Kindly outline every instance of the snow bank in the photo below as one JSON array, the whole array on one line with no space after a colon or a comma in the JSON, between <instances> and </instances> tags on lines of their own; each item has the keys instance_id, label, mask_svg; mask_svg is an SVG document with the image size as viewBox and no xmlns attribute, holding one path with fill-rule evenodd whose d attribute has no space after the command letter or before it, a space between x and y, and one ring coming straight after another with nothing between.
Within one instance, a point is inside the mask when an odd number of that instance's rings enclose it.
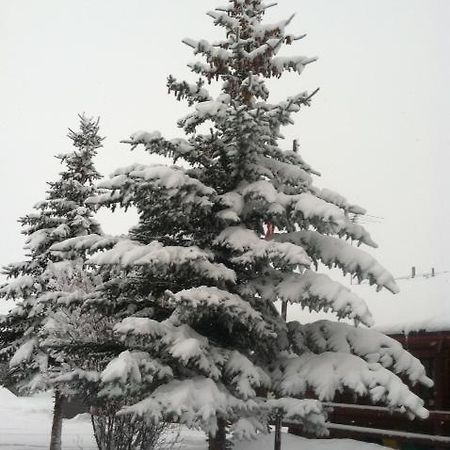
<instances>
[{"instance_id":1,"label":"snow bank","mask_svg":"<svg viewBox=\"0 0 450 450\"><path fill-rule=\"evenodd\" d=\"M284 433L282 435L282 450L360 450L381 450L387 448L374 444L370 444L348 439L323 439L319 440L315 439L308 439ZM274 438L273 434L261 436L258 440L252 441L244 441L236 443L234 450L272 450Z\"/></svg>"},{"instance_id":2,"label":"snow bank","mask_svg":"<svg viewBox=\"0 0 450 450\"><path fill-rule=\"evenodd\" d=\"M53 402L50 393L44 393L30 397L17 397L5 388L0 387L0 448L6 450L48 449L51 426ZM92 434L92 428L89 416L82 415L70 420L65 420L63 424L63 450L97 450Z\"/></svg>"}]
</instances>

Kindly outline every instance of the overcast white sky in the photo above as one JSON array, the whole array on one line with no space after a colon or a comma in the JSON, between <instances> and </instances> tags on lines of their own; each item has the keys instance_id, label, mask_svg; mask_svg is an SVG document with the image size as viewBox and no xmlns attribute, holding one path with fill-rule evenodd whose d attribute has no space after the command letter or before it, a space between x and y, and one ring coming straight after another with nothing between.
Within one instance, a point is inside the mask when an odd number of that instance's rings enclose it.
<instances>
[{"instance_id":1,"label":"overcast white sky","mask_svg":"<svg viewBox=\"0 0 450 450\"><path fill-rule=\"evenodd\" d=\"M307 67L302 77L288 76L274 82L274 99L320 87L311 108L298 115L296 125L286 129L286 147L290 147L292 138L299 138L303 158L323 174L319 185L329 187L367 208L369 214L384 218L368 227L380 247L375 254L395 275L404 275L413 264L420 270L450 270L450 156L450 43L448 27L450 20L450 0L280 0L278 8L270 8L267 20L278 20L296 12L291 31L309 35L295 46L295 53L321 57L319 61ZM175 121L187 112L187 106L166 94L165 81L168 74L195 79L184 66L195 58L181 42L182 37L213 38L219 32L204 13L218 4L210 0L0 0L0 197L0 265L21 259L23 242L16 219L31 210L33 204L43 198L47 181L55 179L59 168L52 155L71 150L65 129L77 126L77 112L101 116L102 132L107 138L98 160L98 168L103 174L136 161L147 162L151 159L142 152L131 153L119 141L138 129L159 130L169 137L180 135ZM124 231L126 221L109 218L103 228L108 232Z\"/></svg>"}]
</instances>

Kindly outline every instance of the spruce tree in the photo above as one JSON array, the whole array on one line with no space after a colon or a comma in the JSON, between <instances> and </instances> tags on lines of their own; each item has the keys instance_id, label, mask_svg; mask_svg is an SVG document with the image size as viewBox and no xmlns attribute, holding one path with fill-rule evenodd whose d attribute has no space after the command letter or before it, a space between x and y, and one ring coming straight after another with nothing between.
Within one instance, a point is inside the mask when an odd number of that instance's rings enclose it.
<instances>
[{"instance_id":1,"label":"spruce tree","mask_svg":"<svg viewBox=\"0 0 450 450\"><path fill-rule=\"evenodd\" d=\"M118 238L113 247L99 252L106 238L94 235L69 240L57 247L61 250L86 249L93 253L89 263L111 270L111 278L88 303L117 319L115 334L125 349L112 359L100 376L103 396L129 400L122 414L132 414L156 421L166 417L206 430L211 450L226 448L226 430L238 437L250 437L266 428L276 417L301 423L305 430L326 435L325 414L319 400L330 400L345 389L418 417L428 416L421 400L400 379L431 385L420 362L403 350L399 343L369 328L373 321L365 302L320 269L335 266L381 289L398 290L394 279L374 258L349 242L377 247L367 231L351 220L351 214L364 214L364 210L332 191L315 187L312 181L317 174L297 153L280 145L282 127L293 123L292 115L311 103L312 94L304 92L271 104L266 79L291 71L299 73L315 59L301 56L279 56L280 50L303 37L285 32L291 19L272 24L262 22L268 6L258 0L230 0L227 5L208 12L215 25L224 28L226 38L217 42L183 40L202 60L188 65L199 80L192 84L169 77L167 87L180 100L186 100L192 111L178 122L187 138L166 139L158 132L136 132L128 141L132 147L143 146L148 152L187 162L189 167L135 164L116 171L101 187L110 191L89 201L95 205L137 207L140 220L127 237ZM274 304L278 301L296 303L313 310L332 310L338 318L352 318L358 327L339 322L285 323ZM208 86L219 81L220 94L215 98L209 93ZM273 240L263 238L268 227L273 235ZM303 398L307 391L318 399Z\"/></svg>"},{"instance_id":2,"label":"spruce tree","mask_svg":"<svg viewBox=\"0 0 450 450\"><path fill-rule=\"evenodd\" d=\"M68 313L67 307L73 299L93 289L95 285L94 275L85 272L83 266L85 257L84 252L72 252L62 255L50 250L54 244L72 237L101 233L99 225L93 217L93 207L85 204L86 199L97 193L95 184L100 177L94 166L93 160L103 139L98 135L98 121L80 115L80 131L69 130L68 136L72 141L75 148L72 152L56 156L64 167L57 181L50 183L45 200L35 205L33 212L21 218L22 232L26 237L26 259L22 262L11 264L3 269L9 281L0 289L0 298L17 300L15 307L6 315L0 317L0 359L7 362L9 366L6 383L25 393L53 387L52 378L64 371L66 360L63 349L71 340L66 328L61 328L57 342L53 330L55 322L62 320ZM54 415L50 449L61 449L61 432L64 394L56 388Z\"/></svg>"}]
</instances>

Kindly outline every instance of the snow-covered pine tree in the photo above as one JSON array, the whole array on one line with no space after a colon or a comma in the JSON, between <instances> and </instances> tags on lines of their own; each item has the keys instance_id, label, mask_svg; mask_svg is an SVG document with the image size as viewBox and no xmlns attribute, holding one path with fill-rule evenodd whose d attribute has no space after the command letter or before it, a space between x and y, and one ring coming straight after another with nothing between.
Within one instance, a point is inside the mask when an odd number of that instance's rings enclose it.
<instances>
[{"instance_id":1,"label":"snow-covered pine tree","mask_svg":"<svg viewBox=\"0 0 450 450\"><path fill-rule=\"evenodd\" d=\"M99 225L93 218L93 207L84 204L86 199L97 193L95 184L100 177L94 166L93 159L103 139L99 136L98 121L80 115L80 131L69 130L68 136L72 141L75 148L71 153L56 156L64 166L58 180L50 183L45 200L34 206L35 211L21 218L22 232L26 237L27 258L23 262L11 264L3 269L9 280L0 290L0 298L13 299L18 302L9 314L0 317L0 359L8 362L10 368L7 382L20 390L29 392L50 387L50 378L61 370L61 344L58 350L52 347L48 338L51 324L62 312L69 298L82 295L93 288L93 277L83 271L84 252L72 252L64 254L64 259L58 253L50 251L52 245L72 237L101 233ZM54 422L52 432L51 448L60 448L60 437L63 395L56 390Z\"/></svg>"},{"instance_id":2,"label":"snow-covered pine tree","mask_svg":"<svg viewBox=\"0 0 450 450\"><path fill-rule=\"evenodd\" d=\"M268 421L275 416L302 423L306 431L326 433L325 416L320 403L347 389L415 416L427 417L422 401L408 389L399 376L404 376L412 383L431 383L419 361L404 351L397 342L363 326L355 327L338 322L284 323L274 304L278 300L299 304L308 309L334 311L338 318L349 318L370 327L373 320L363 300L319 270L323 266L334 267L395 293L398 289L392 276L370 255L351 245L350 241L377 247L365 229L349 220L352 213L364 214L364 210L331 191L314 187L313 178L317 173L295 152L280 147L281 127L293 123L292 115L310 104L311 95L304 92L270 104L266 78L279 77L286 71L301 72L315 58L278 56L281 49L303 37L285 32L290 19L276 23L262 23L268 6L258 0L230 0L227 5L208 12L217 26L224 27L226 38L214 43L184 39L184 43L204 59L189 65L199 80L192 84L169 77L168 88L179 100L186 99L193 111L178 122L187 137L167 140L158 132L136 132L128 142L134 147L142 144L148 152L187 162L189 167L136 164L116 171L102 187L111 191L89 201L99 205L137 207L140 221L127 238L119 238L112 248L94 254L90 263L111 268L116 278L106 283L95 302L97 308L121 318L115 327L116 336L126 348L101 372L102 395L133 399L123 412L158 420L169 417L191 426L199 426L209 434L210 449L225 449L226 429L243 438L266 429ZM58 245L59 250L86 249L99 250L106 238L94 235L70 240ZM214 99L208 91L207 85L220 80L220 94ZM277 230L272 240L263 239L266 225ZM302 399L306 391L314 393L320 400Z\"/></svg>"}]
</instances>

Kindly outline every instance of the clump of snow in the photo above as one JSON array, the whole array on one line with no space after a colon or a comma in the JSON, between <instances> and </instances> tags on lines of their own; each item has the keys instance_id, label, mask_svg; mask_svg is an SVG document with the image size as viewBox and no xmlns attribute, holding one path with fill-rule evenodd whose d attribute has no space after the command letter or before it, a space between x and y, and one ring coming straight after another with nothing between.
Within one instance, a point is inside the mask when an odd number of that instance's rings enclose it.
<instances>
[{"instance_id":1,"label":"clump of snow","mask_svg":"<svg viewBox=\"0 0 450 450\"><path fill-rule=\"evenodd\" d=\"M330 309L337 313L338 317L349 317L360 321L369 326L373 325L373 319L365 301L358 296L346 287L328 277L328 275L309 270L306 270L300 274L294 273L288 276L277 285L274 292L283 301L287 301L291 303L300 303L303 307L317 311Z\"/></svg>"},{"instance_id":2,"label":"clump of snow","mask_svg":"<svg viewBox=\"0 0 450 450\"><path fill-rule=\"evenodd\" d=\"M224 229L214 240L214 244L224 246L241 253L240 255L232 258L233 262L245 264L249 262L253 262L259 258L268 258L274 261L282 261L287 264L305 266L311 265L311 260L305 251L301 246L286 242L268 241L260 237L253 231L241 226L235 226Z\"/></svg>"},{"instance_id":3,"label":"clump of snow","mask_svg":"<svg viewBox=\"0 0 450 450\"><path fill-rule=\"evenodd\" d=\"M185 380L174 380L157 388L151 396L132 406L123 409L122 414L133 414L157 421L168 415L175 415L184 424L188 426L201 427L204 431L215 433L217 429L217 420L216 413L230 414L236 409L244 410L257 405L252 401L244 402L231 395L222 385L209 378L199 377Z\"/></svg>"},{"instance_id":4,"label":"clump of snow","mask_svg":"<svg viewBox=\"0 0 450 450\"><path fill-rule=\"evenodd\" d=\"M271 67L274 73L281 74L285 70L293 70L300 74L302 73L306 65L316 61L318 57L293 56L278 56L271 59Z\"/></svg>"},{"instance_id":5,"label":"clump of snow","mask_svg":"<svg viewBox=\"0 0 450 450\"><path fill-rule=\"evenodd\" d=\"M146 335L154 337L164 335L166 331L166 327L165 324L149 318L133 317L124 318L124 319L113 328L116 333L123 334Z\"/></svg>"},{"instance_id":6,"label":"clump of snow","mask_svg":"<svg viewBox=\"0 0 450 450\"><path fill-rule=\"evenodd\" d=\"M244 324L263 335L272 335L261 315L261 313L252 308L249 302L245 301L239 296L217 288L215 287L201 286L199 287L183 290L174 294L169 291L167 292L176 308L176 313L177 317L183 317L184 320L194 317L199 318L203 314L207 315L213 312L220 311L224 320L228 320L231 324L234 322Z\"/></svg>"},{"instance_id":7,"label":"clump of snow","mask_svg":"<svg viewBox=\"0 0 450 450\"><path fill-rule=\"evenodd\" d=\"M326 188L318 189L320 188L312 188L313 192L316 196L345 210L351 213L358 214L366 214L366 210L363 208L357 205L349 203L345 197L338 193Z\"/></svg>"},{"instance_id":8,"label":"clump of snow","mask_svg":"<svg viewBox=\"0 0 450 450\"><path fill-rule=\"evenodd\" d=\"M233 351L227 361L224 371L226 375L231 376L236 387L236 391L245 399L250 398L255 396L255 392L254 387L262 387L260 386L269 387L270 385L270 376L260 368L256 366L247 358L238 351Z\"/></svg>"},{"instance_id":9,"label":"clump of snow","mask_svg":"<svg viewBox=\"0 0 450 450\"><path fill-rule=\"evenodd\" d=\"M284 421L289 422L302 423L304 431L313 433L317 436L327 436L328 432L326 428L326 414L323 409L322 404L320 401L312 399L301 399L285 397L286 398L271 399L267 402L270 407L282 413Z\"/></svg>"},{"instance_id":10,"label":"clump of snow","mask_svg":"<svg viewBox=\"0 0 450 450\"><path fill-rule=\"evenodd\" d=\"M315 231L305 230L295 232L279 234L275 235L276 239L282 242L292 242L304 246L307 250L309 255L320 260L328 267L340 267L344 274L351 273L355 273L360 280L368 279L371 284L376 284L378 290L384 287L393 293L398 293L399 289L392 275L369 254L359 249L340 239L330 236L323 235Z\"/></svg>"},{"instance_id":11,"label":"clump of snow","mask_svg":"<svg viewBox=\"0 0 450 450\"><path fill-rule=\"evenodd\" d=\"M320 354L306 353L298 357L287 357L276 370L275 377L278 381L278 388L283 395L304 395L309 388L317 395L320 400L332 400L337 393L347 389L360 396L369 395L373 403L382 402L391 408L402 408L411 417L427 418L429 413L424 407L424 401L410 391L398 376L377 363L369 363L354 355L341 352L325 352Z\"/></svg>"},{"instance_id":12,"label":"clump of snow","mask_svg":"<svg viewBox=\"0 0 450 450\"><path fill-rule=\"evenodd\" d=\"M101 378L102 382L106 383L115 380L119 380L123 383L130 382L141 382L141 375L137 359L140 355L136 352L124 351L116 358L109 363L102 373Z\"/></svg>"},{"instance_id":13,"label":"clump of snow","mask_svg":"<svg viewBox=\"0 0 450 450\"><path fill-rule=\"evenodd\" d=\"M432 380L426 376L425 369L419 360L404 350L399 342L375 330L362 327L355 327L347 324L323 320L303 325L297 322L288 322L288 328L299 351L303 350L305 345L313 352L321 353L327 351L343 352L357 355L371 363L378 363L398 374L403 374L407 376L413 385L419 382L430 388L433 384Z\"/></svg>"},{"instance_id":14,"label":"clump of snow","mask_svg":"<svg viewBox=\"0 0 450 450\"><path fill-rule=\"evenodd\" d=\"M35 281L33 276L29 275L24 275L10 281L0 289L0 293L9 297L21 297L25 291L33 287Z\"/></svg>"},{"instance_id":15,"label":"clump of snow","mask_svg":"<svg viewBox=\"0 0 450 450\"><path fill-rule=\"evenodd\" d=\"M10 367L14 367L30 359L34 349L36 345L36 339L30 339L21 345L15 353L11 359L9 363Z\"/></svg>"},{"instance_id":16,"label":"clump of snow","mask_svg":"<svg viewBox=\"0 0 450 450\"><path fill-rule=\"evenodd\" d=\"M221 117L225 117L228 108L227 105L219 101L209 100L210 101L205 101L198 103L195 107L199 118L208 117L215 117L213 116Z\"/></svg>"},{"instance_id":17,"label":"clump of snow","mask_svg":"<svg viewBox=\"0 0 450 450\"><path fill-rule=\"evenodd\" d=\"M195 246L188 247L176 246L163 246L160 242L154 241L147 245L143 245L135 241L123 238L111 249L91 257L88 263L102 265L117 265L127 268L135 266L145 266L150 270L160 273L168 273L179 267L191 266L193 270L211 279L222 279L230 281L235 281L235 274L233 270L229 269L224 265L220 263L215 263L210 261L211 255Z\"/></svg>"},{"instance_id":18,"label":"clump of snow","mask_svg":"<svg viewBox=\"0 0 450 450\"><path fill-rule=\"evenodd\" d=\"M112 236L95 234L88 234L90 235L80 236L74 237L52 245L49 251L56 252L64 252L74 250L89 250L93 252L99 250L111 247L119 241L120 237L116 236Z\"/></svg>"},{"instance_id":19,"label":"clump of snow","mask_svg":"<svg viewBox=\"0 0 450 450\"><path fill-rule=\"evenodd\" d=\"M142 143L147 144L155 140L157 140L161 138L161 133L158 131L152 132L148 132L140 130L141 131L134 132L130 137L131 140L136 143Z\"/></svg>"},{"instance_id":20,"label":"clump of snow","mask_svg":"<svg viewBox=\"0 0 450 450\"><path fill-rule=\"evenodd\" d=\"M342 225L346 218L342 209L335 205L319 198L309 193L301 193L297 198L294 209L301 212L303 216L307 219L316 217L320 217L327 221L335 222L338 225Z\"/></svg>"}]
</instances>

